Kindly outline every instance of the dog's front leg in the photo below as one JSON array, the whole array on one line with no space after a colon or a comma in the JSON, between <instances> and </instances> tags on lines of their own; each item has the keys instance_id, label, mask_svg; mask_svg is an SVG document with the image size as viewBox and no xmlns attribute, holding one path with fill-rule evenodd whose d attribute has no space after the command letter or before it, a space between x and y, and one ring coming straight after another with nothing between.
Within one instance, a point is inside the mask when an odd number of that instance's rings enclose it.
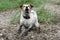
<instances>
[{"instance_id":1,"label":"dog's front leg","mask_svg":"<svg viewBox=\"0 0 60 40\"><path fill-rule=\"evenodd\" d=\"M22 33L21 32L22 25L19 25L18 34Z\"/></svg>"},{"instance_id":2,"label":"dog's front leg","mask_svg":"<svg viewBox=\"0 0 60 40\"><path fill-rule=\"evenodd\" d=\"M21 36L26 36L31 29L32 27L32 25L31 25L27 28L29 29L25 29L22 33Z\"/></svg>"}]
</instances>

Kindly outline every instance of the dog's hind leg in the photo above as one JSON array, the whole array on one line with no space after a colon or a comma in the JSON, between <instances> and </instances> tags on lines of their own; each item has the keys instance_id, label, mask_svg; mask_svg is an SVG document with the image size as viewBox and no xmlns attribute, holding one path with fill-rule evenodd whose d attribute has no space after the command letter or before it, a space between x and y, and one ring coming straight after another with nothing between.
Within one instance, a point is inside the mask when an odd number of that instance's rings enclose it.
<instances>
[{"instance_id":1,"label":"dog's hind leg","mask_svg":"<svg viewBox=\"0 0 60 40\"><path fill-rule=\"evenodd\" d=\"M40 33L40 26L38 22L36 22L35 25L37 32L38 33Z\"/></svg>"}]
</instances>

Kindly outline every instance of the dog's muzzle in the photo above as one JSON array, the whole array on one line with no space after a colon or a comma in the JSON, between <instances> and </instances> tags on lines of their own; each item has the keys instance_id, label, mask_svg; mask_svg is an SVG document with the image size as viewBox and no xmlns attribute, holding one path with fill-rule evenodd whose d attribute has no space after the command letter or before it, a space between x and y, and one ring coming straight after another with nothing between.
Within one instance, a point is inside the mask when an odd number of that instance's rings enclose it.
<instances>
[{"instance_id":1,"label":"dog's muzzle","mask_svg":"<svg viewBox=\"0 0 60 40\"><path fill-rule=\"evenodd\" d=\"M25 13L29 13L29 11L28 7L26 7L25 12Z\"/></svg>"},{"instance_id":2,"label":"dog's muzzle","mask_svg":"<svg viewBox=\"0 0 60 40\"><path fill-rule=\"evenodd\" d=\"M26 19L29 19L30 18L29 14L29 10L28 7L26 7L25 12L23 17Z\"/></svg>"}]
</instances>

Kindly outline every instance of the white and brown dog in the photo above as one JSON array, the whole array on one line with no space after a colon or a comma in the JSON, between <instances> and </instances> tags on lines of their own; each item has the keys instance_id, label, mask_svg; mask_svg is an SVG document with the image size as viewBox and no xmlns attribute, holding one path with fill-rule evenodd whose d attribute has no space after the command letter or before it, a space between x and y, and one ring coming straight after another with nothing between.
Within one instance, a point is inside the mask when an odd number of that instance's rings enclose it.
<instances>
[{"instance_id":1,"label":"white and brown dog","mask_svg":"<svg viewBox=\"0 0 60 40\"><path fill-rule=\"evenodd\" d=\"M33 5L31 4L22 4L21 6L20 4L21 12L20 22L20 26L18 30L19 35L21 32L21 28L23 25L26 29L22 34L22 35L26 35L28 32L29 31L30 31L32 27L36 27L38 31L39 30L40 32L40 27L38 21L36 12L33 10L32 9Z\"/></svg>"}]
</instances>

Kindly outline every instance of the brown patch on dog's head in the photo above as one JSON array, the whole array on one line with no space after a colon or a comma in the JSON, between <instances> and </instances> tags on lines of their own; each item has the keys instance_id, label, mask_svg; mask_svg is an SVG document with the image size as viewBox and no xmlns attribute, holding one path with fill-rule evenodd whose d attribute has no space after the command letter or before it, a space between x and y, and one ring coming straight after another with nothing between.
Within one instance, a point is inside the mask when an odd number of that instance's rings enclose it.
<instances>
[{"instance_id":1,"label":"brown patch on dog's head","mask_svg":"<svg viewBox=\"0 0 60 40\"><path fill-rule=\"evenodd\" d=\"M31 10L33 6L32 4L22 4L20 5L21 11L22 11L26 13L29 13Z\"/></svg>"},{"instance_id":2,"label":"brown patch on dog's head","mask_svg":"<svg viewBox=\"0 0 60 40\"><path fill-rule=\"evenodd\" d=\"M30 3L29 5L31 9L33 7L34 6ZM20 8L23 8L23 4L22 5L21 3Z\"/></svg>"},{"instance_id":3,"label":"brown patch on dog's head","mask_svg":"<svg viewBox=\"0 0 60 40\"><path fill-rule=\"evenodd\" d=\"M30 2L29 6L30 4L30 8L33 8L33 6Z\"/></svg>"},{"instance_id":4,"label":"brown patch on dog's head","mask_svg":"<svg viewBox=\"0 0 60 40\"><path fill-rule=\"evenodd\" d=\"M22 3L20 6L21 10L23 6L23 5Z\"/></svg>"}]
</instances>

